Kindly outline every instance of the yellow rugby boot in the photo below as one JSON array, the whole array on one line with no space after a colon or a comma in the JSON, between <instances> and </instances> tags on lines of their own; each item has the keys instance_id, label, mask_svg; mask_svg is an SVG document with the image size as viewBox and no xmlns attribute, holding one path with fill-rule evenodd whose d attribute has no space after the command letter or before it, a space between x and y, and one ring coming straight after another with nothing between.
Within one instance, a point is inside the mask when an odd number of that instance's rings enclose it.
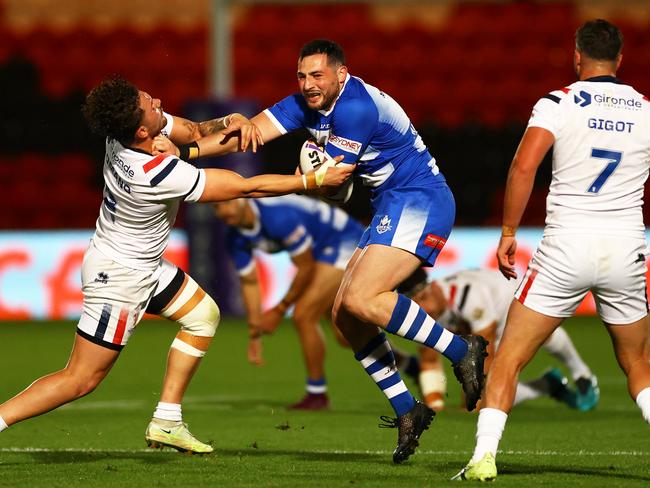
<instances>
[{"instance_id":1,"label":"yellow rugby boot","mask_svg":"<svg viewBox=\"0 0 650 488\"><path fill-rule=\"evenodd\" d=\"M464 480L477 481L491 481L495 479L497 475L497 469L494 456L490 453L486 453L482 459L474 463L470 462L456 475L450 480L456 480L460 481Z\"/></svg>"},{"instance_id":2,"label":"yellow rugby boot","mask_svg":"<svg viewBox=\"0 0 650 488\"><path fill-rule=\"evenodd\" d=\"M166 447L170 447L184 453L197 454L207 454L213 452L213 447L196 439L188 429L187 424L180 422L163 420L153 418L149 424L145 433L145 439L149 447L159 449Z\"/></svg>"}]
</instances>

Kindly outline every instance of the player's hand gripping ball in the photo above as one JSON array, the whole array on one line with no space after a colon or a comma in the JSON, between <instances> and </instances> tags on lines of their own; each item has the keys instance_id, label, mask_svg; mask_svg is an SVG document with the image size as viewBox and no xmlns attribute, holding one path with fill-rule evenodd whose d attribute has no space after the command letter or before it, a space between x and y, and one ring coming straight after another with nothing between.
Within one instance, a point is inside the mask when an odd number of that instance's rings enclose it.
<instances>
[{"instance_id":1,"label":"player's hand gripping ball","mask_svg":"<svg viewBox=\"0 0 650 488\"><path fill-rule=\"evenodd\" d=\"M320 168L323 164L326 167L338 164L347 164L345 163L336 163L325 151L323 146L318 145L314 139L308 139L302 145L300 153L300 161L299 166L301 173L305 174ZM327 200L337 203L344 203L348 201L353 191L353 181L351 177L337 189L333 192L322 196Z\"/></svg>"}]
</instances>

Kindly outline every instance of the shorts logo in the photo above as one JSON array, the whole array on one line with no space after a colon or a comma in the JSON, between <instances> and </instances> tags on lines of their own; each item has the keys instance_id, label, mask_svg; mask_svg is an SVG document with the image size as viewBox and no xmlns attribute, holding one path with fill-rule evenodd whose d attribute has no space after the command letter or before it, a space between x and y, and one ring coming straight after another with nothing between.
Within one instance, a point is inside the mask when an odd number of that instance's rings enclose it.
<instances>
[{"instance_id":1,"label":"shorts logo","mask_svg":"<svg viewBox=\"0 0 650 488\"><path fill-rule=\"evenodd\" d=\"M334 135L335 134L330 134L328 139L328 143L330 143L336 147L343 150L343 151L350 152L357 155L360 153L362 145L360 142L355 141Z\"/></svg>"},{"instance_id":2,"label":"shorts logo","mask_svg":"<svg viewBox=\"0 0 650 488\"><path fill-rule=\"evenodd\" d=\"M590 105L592 100L591 94L583 90L581 90L578 94L574 94L574 102L581 107L584 107Z\"/></svg>"},{"instance_id":3,"label":"shorts logo","mask_svg":"<svg viewBox=\"0 0 650 488\"><path fill-rule=\"evenodd\" d=\"M433 234L427 234L424 240L424 245L438 250L442 249L446 243L446 239L440 237Z\"/></svg>"},{"instance_id":4,"label":"shorts logo","mask_svg":"<svg viewBox=\"0 0 650 488\"><path fill-rule=\"evenodd\" d=\"M98 272L94 282L98 282L103 284L107 284L109 277L107 273L103 272Z\"/></svg>"},{"instance_id":5,"label":"shorts logo","mask_svg":"<svg viewBox=\"0 0 650 488\"><path fill-rule=\"evenodd\" d=\"M392 228L390 224L391 223L391 219L386 215L381 219L380 224L376 226L376 231L380 234L382 234L391 230L392 230Z\"/></svg>"}]
</instances>

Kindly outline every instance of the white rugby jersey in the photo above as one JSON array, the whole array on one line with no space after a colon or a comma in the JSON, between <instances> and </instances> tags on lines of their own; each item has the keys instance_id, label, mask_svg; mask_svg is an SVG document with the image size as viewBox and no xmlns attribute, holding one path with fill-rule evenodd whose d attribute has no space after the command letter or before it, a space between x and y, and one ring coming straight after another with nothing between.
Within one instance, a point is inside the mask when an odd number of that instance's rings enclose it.
<instances>
[{"instance_id":1,"label":"white rugby jersey","mask_svg":"<svg viewBox=\"0 0 650 488\"><path fill-rule=\"evenodd\" d=\"M107 138L103 174L105 184L100 212L92 242L99 251L124 266L137 269L155 269L159 264L167 243L181 200L192 202L199 200L205 186L205 172L173 156L160 155L155 157L143 151L123 147L117 140ZM166 113L167 124L163 132L164 136L171 134L173 119Z\"/></svg>"},{"instance_id":2,"label":"white rugby jersey","mask_svg":"<svg viewBox=\"0 0 650 488\"><path fill-rule=\"evenodd\" d=\"M642 215L643 191L650 161L650 105L648 99L631 87L610 76L600 76L574 83L560 90L554 91L540 99L534 107L528 126L545 128L555 136L553 155L552 180L548 196L545 235L576 233L605 234L643 238L645 229Z\"/></svg>"},{"instance_id":3,"label":"white rugby jersey","mask_svg":"<svg viewBox=\"0 0 650 488\"><path fill-rule=\"evenodd\" d=\"M467 269L445 277L437 282L442 289L450 310L456 315L469 323L472 334L477 334L496 321L499 336L505 324L506 315L513 298L517 284L516 280L507 280L498 270L490 269ZM454 324L441 323L444 327L454 330Z\"/></svg>"}]
</instances>

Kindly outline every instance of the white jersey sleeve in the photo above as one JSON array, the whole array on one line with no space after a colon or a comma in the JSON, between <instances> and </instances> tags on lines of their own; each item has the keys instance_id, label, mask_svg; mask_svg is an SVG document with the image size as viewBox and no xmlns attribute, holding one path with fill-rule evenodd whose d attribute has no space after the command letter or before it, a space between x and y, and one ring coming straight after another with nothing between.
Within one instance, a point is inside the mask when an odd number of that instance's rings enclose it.
<instances>
[{"instance_id":1,"label":"white jersey sleeve","mask_svg":"<svg viewBox=\"0 0 650 488\"><path fill-rule=\"evenodd\" d=\"M173 116L165 112L162 113L167 121L165 125L161 131L161 134L168 138L169 138L173 130L174 122Z\"/></svg>"},{"instance_id":2,"label":"white jersey sleeve","mask_svg":"<svg viewBox=\"0 0 650 488\"><path fill-rule=\"evenodd\" d=\"M528 127L539 127L547 130L552 133L555 138L557 138L562 128L564 121L560 112L558 100L565 95L561 90L557 90L550 93L539 100L535 105L528 123Z\"/></svg>"}]
</instances>

